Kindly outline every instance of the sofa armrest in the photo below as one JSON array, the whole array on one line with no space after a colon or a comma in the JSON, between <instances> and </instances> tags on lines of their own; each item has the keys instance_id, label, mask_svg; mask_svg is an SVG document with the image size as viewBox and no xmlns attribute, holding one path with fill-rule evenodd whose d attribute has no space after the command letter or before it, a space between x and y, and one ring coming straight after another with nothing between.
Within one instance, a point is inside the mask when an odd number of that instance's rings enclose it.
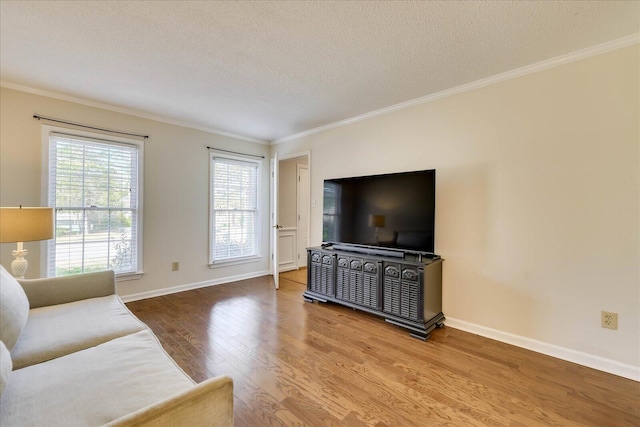
<instances>
[{"instance_id":1,"label":"sofa armrest","mask_svg":"<svg viewBox=\"0 0 640 427\"><path fill-rule=\"evenodd\" d=\"M233 380L227 376L218 376L205 381L184 392L124 416L105 425L109 427L149 426L160 427L190 427L209 426L232 427L234 423L233 412Z\"/></svg>"},{"instance_id":2,"label":"sofa armrest","mask_svg":"<svg viewBox=\"0 0 640 427\"><path fill-rule=\"evenodd\" d=\"M104 271L102 272L90 273L59 277L51 278L20 280L19 281L25 292L29 301L30 308L34 308L66 303L86 299L111 295L116 293L115 282L115 276L113 271Z\"/></svg>"}]
</instances>

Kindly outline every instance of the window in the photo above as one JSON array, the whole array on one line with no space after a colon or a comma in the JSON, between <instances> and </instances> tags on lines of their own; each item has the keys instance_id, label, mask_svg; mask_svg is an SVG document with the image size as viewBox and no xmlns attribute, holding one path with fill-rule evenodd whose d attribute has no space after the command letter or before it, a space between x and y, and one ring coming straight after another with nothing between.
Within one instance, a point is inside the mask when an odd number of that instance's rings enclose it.
<instances>
[{"instance_id":1,"label":"window","mask_svg":"<svg viewBox=\"0 0 640 427\"><path fill-rule=\"evenodd\" d=\"M219 156L211 153L210 210L211 220L210 253L210 264L214 264L255 259L259 256L258 249L258 187L259 163L253 161Z\"/></svg>"},{"instance_id":2,"label":"window","mask_svg":"<svg viewBox=\"0 0 640 427\"><path fill-rule=\"evenodd\" d=\"M342 195L341 186L334 182L325 181L324 187L323 200L323 242L338 242L341 230L340 223L341 212L339 211L341 203L340 202Z\"/></svg>"},{"instance_id":3,"label":"window","mask_svg":"<svg viewBox=\"0 0 640 427\"><path fill-rule=\"evenodd\" d=\"M50 132L49 137L49 183L48 188L49 206L55 207L55 237L48 245L48 276L60 276L113 269L117 275L141 274L141 193L140 189L142 156L142 144L136 141L128 143L98 139L85 136Z\"/></svg>"}]
</instances>

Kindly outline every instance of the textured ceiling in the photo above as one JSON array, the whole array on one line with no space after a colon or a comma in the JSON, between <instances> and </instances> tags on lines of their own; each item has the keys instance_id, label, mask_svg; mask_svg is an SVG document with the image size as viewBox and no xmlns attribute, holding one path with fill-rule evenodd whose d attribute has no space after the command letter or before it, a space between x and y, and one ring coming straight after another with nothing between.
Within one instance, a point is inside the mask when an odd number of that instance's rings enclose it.
<instances>
[{"instance_id":1,"label":"textured ceiling","mask_svg":"<svg viewBox=\"0 0 640 427\"><path fill-rule=\"evenodd\" d=\"M2 1L0 5L0 77L4 85L17 85L82 98L211 129L271 141L592 46L634 34L640 30L640 1L428 1L249 2L127 1Z\"/></svg>"}]
</instances>

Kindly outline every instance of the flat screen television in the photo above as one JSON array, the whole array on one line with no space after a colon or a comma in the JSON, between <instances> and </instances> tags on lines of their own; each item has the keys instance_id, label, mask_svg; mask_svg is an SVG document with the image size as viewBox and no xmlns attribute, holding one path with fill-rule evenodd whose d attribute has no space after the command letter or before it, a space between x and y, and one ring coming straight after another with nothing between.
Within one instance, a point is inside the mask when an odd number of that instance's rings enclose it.
<instances>
[{"instance_id":1,"label":"flat screen television","mask_svg":"<svg viewBox=\"0 0 640 427\"><path fill-rule=\"evenodd\" d=\"M435 169L391 174L330 179L324 180L323 205L323 244L334 244L351 245L375 248L387 248L432 253L434 252L435 208Z\"/></svg>"}]
</instances>

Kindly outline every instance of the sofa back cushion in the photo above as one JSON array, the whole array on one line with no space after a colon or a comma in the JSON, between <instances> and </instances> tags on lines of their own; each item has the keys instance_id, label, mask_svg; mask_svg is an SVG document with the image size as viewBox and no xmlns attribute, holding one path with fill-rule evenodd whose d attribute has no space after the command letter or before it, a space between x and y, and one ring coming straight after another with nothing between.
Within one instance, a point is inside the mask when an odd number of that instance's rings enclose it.
<instances>
[{"instance_id":1,"label":"sofa back cushion","mask_svg":"<svg viewBox=\"0 0 640 427\"><path fill-rule=\"evenodd\" d=\"M8 382L8 380L12 370L12 360L9 352L4 343L0 340L0 396L1 396Z\"/></svg>"},{"instance_id":2,"label":"sofa back cushion","mask_svg":"<svg viewBox=\"0 0 640 427\"><path fill-rule=\"evenodd\" d=\"M11 351L18 339L22 331L26 324L29 311L29 302L23 289L13 276L11 276L0 264L0 341L4 342L7 349Z\"/></svg>"}]
</instances>

